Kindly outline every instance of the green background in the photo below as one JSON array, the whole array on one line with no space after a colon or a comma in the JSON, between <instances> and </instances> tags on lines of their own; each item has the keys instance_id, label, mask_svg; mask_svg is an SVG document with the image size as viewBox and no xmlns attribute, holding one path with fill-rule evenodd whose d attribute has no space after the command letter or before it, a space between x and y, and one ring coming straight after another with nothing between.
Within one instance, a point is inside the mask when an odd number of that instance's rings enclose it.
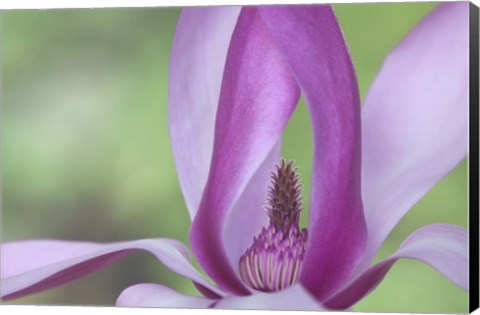
<instances>
[{"instance_id":1,"label":"green background","mask_svg":"<svg viewBox=\"0 0 480 315\"><path fill-rule=\"evenodd\" d=\"M178 239L188 245L189 219L177 179L168 137L167 118L167 71L172 39L180 10L173 8L133 8L129 9L93 9L33 11L6 11L2 13L3 103L2 135L3 207L2 237L4 241L20 239L55 238L104 242L134 239L166 237ZM385 56L418 21L434 7L434 3L407 3L401 4L340 4L335 7L352 53L363 99ZM353 308L359 311L408 312L467 312L468 295L432 269L418 262L405 260L396 264L379 287L370 295ZM148 282L163 283L185 293L198 294L190 282L171 272L149 254L138 253L88 277L52 290L14 301L9 304L112 305L122 289L137 283ZM467 164L465 160L411 210L392 233L377 257L381 259L394 252L403 239L417 228L430 223L442 222L467 226ZM301 103L288 125L284 140L284 157L297 160L306 186L306 201L311 177L312 139L307 110ZM306 224L307 212L301 220Z\"/></svg>"}]
</instances>

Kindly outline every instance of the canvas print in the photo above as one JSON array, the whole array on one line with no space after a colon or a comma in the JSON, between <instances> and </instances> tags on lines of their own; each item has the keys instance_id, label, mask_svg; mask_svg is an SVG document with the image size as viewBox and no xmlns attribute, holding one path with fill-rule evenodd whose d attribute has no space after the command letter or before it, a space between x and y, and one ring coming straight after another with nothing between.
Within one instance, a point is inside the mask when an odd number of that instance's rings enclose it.
<instances>
[{"instance_id":1,"label":"canvas print","mask_svg":"<svg viewBox=\"0 0 480 315\"><path fill-rule=\"evenodd\" d=\"M472 305L470 289L469 233L478 223L469 219L469 113L471 66L470 14L476 8L468 2L390 3L189 7L32 10L2 11L2 186L1 298L3 304L66 305L95 305L132 307L391 312L466 313Z\"/></svg>"}]
</instances>

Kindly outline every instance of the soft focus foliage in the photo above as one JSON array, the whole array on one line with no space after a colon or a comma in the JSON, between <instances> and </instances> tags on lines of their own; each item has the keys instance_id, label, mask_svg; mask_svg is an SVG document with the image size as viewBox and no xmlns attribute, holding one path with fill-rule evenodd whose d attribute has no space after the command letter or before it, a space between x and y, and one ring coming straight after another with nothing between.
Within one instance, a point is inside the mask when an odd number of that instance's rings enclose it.
<instances>
[{"instance_id":1,"label":"soft focus foliage","mask_svg":"<svg viewBox=\"0 0 480 315\"><path fill-rule=\"evenodd\" d=\"M2 237L4 241L33 238L55 238L100 241L113 241L160 237L176 238L187 244L190 221L177 180L168 137L167 120L167 70L172 39L179 9L119 9L24 11L3 12L3 66L2 81L3 113L2 128L3 214ZM398 42L435 4L426 3L405 4L353 4L335 6L355 63L363 98L384 57ZM404 260L398 264L375 292L354 307L359 311L432 312L466 312L468 295L426 265ZM145 282L159 282L183 292L195 294L196 290L188 281L160 266L155 259L144 254L137 254L94 275L54 290L14 301L15 304L92 304L111 305L122 290L130 285ZM405 218L388 239L377 258L383 258L392 253L404 238L417 228L430 223L442 222L467 226L467 163L463 162L456 170L436 186ZM302 104L292 118L284 138L284 155L286 159L295 159L306 185L305 201L307 205L311 172L312 140L307 109ZM306 226L308 214L303 212L301 223Z\"/></svg>"}]
</instances>

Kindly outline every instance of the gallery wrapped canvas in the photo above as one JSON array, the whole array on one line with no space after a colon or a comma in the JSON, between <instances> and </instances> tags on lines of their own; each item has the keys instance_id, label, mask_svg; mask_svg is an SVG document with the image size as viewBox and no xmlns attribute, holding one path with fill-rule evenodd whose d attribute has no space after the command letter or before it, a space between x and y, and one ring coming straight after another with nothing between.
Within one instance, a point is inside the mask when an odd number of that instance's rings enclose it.
<instances>
[{"instance_id":1,"label":"gallery wrapped canvas","mask_svg":"<svg viewBox=\"0 0 480 315\"><path fill-rule=\"evenodd\" d=\"M115 305L121 307L196 308L281 310L460 313L478 308L478 7L465 1L454 2L227 6L36 10L8 10L2 12L2 98L3 217L1 255L1 297L4 304Z\"/></svg>"}]
</instances>

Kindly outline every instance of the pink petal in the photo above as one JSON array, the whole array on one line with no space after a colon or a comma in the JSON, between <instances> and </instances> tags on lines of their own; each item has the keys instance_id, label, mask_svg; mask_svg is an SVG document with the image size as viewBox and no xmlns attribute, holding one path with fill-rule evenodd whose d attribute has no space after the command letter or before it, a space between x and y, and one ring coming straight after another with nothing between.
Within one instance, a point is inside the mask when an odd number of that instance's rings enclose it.
<instances>
[{"instance_id":1,"label":"pink petal","mask_svg":"<svg viewBox=\"0 0 480 315\"><path fill-rule=\"evenodd\" d=\"M177 170L180 183L191 218L193 219L199 206L209 170L213 144L215 118L226 55L231 35L240 11L240 7L228 7L210 7L188 8L183 10L177 26L171 56L169 72L169 123L171 142Z\"/></svg>"},{"instance_id":2,"label":"pink petal","mask_svg":"<svg viewBox=\"0 0 480 315\"><path fill-rule=\"evenodd\" d=\"M200 273L191 265L187 250L180 242L166 239L148 239L143 240L113 243L96 243L48 240L21 241L1 244L1 296L6 299L19 297L51 288L79 278L96 271L117 260L137 250L145 250L156 256L159 260L173 271L194 281L219 295L223 296L224 292L206 281Z\"/></svg>"},{"instance_id":3,"label":"pink petal","mask_svg":"<svg viewBox=\"0 0 480 315\"><path fill-rule=\"evenodd\" d=\"M214 124L227 50L234 27L240 12L239 7L210 7L208 8L187 8L182 12L176 31L170 66L169 86L170 90L169 117L171 140L180 182L191 218L193 219L197 211L207 178L212 152L214 133ZM252 241L254 236L266 222L266 215L260 215L265 196L265 189L269 180L269 172L280 159L280 143L270 153L250 181L228 216L225 229L224 242L228 245L227 254L232 264L236 265L240 257Z\"/></svg>"},{"instance_id":4,"label":"pink petal","mask_svg":"<svg viewBox=\"0 0 480 315\"><path fill-rule=\"evenodd\" d=\"M368 94L362 113L363 130L362 177L363 197L368 228L369 239L361 270L369 265L376 252L390 232L408 210L442 178L467 156L468 148L468 87L469 73L468 2L452 2L442 4L417 25L414 29L386 59Z\"/></svg>"},{"instance_id":5,"label":"pink petal","mask_svg":"<svg viewBox=\"0 0 480 315\"><path fill-rule=\"evenodd\" d=\"M325 303L329 307L335 309L344 309L349 307L354 304L367 295L376 288L396 261L401 258L407 258L419 260L433 267L454 283L464 289L468 291L469 279L468 272L469 268L468 261L468 234L466 230L457 226L445 224L435 224L420 228L409 236L402 244L394 255L383 261L371 267L362 273L340 291L332 298Z\"/></svg>"},{"instance_id":6,"label":"pink petal","mask_svg":"<svg viewBox=\"0 0 480 315\"><path fill-rule=\"evenodd\" d=\"M216 301L211 299L193 296L187 296L165 286L157 284L145 283L147 284L140 284L132 286L124 290L117 299L116 306L127 307L152 307L175 308L192 308L199 309L211 307Z\"/></svg>"},{"instance_id":7,"label":"pink petal","mask_svg":"<svg viewBox=\"0 0 480 315\"><path fill-rule=\"evenodd\" d=\"M261 15L293 73L305 96L311 113L314 138L314 159L311 192L309 235L307 250L300 281L308 289L320 300L328 296L343 283L353 270L361 258L366 240L366 229L362 206L360 184L360 104L356 78L351 60L338 22L330 6L323 5L313 6L277 6L260 8Z\"/></svg>"},{"instance_id":8,"label":"pink petal","mask_svg":"<svg viewBox=\"0 0 480 315\"><path fill-rule=\"evenodd\" d=\"M219 309L237 309L260 310L291 310L314 311L323 311L327 310L320 304L316 300L308 291L304 289L301 285L297 284L285 290L273 293L256 292L255 294L245 297L225 297L213 306Z\"/></svg>"},{"instance_id":9,"label":"pink petal","mask_svg":"<svg viewBox=\"0 0 480 315\"><path fill-rule=\"evenodd\" d=\"M299 91L289 69L278 52L267 31L259 19L255 8L249 7L242 10L234 32L228 53L217 114L212 162L208 179L198 214L194 219L190 236L192 248L200 264L213 280L232 294L245 294L249 293L237 275L237 265L231 265L226 251L228 245L223 240L223 235L230 210L234 207L254 175L278 142L285 126L298 101ZM264 210L259 207L257 216L264 216ZM255 187L258 189L266 191L266 187Z\"/></svg>"},{"instance_id":10,"label":"pink petal","mask_svg":"<svg viewBox=\"0 0 480 315\"><path fill-rule=\"evenodd\" d=\"M230 296L217 300L184 295L164 286L156 284L139 284L128 288L121 293L117 300L116 306L139 307L165 307L188 308L207 308L211 307L221 309L240 309L263 310L299 310L322 311L326 310L300 285L295 285L283 291L272 293L257 292L254 294L246 297Z\"/></svg>"}]
</instances>

